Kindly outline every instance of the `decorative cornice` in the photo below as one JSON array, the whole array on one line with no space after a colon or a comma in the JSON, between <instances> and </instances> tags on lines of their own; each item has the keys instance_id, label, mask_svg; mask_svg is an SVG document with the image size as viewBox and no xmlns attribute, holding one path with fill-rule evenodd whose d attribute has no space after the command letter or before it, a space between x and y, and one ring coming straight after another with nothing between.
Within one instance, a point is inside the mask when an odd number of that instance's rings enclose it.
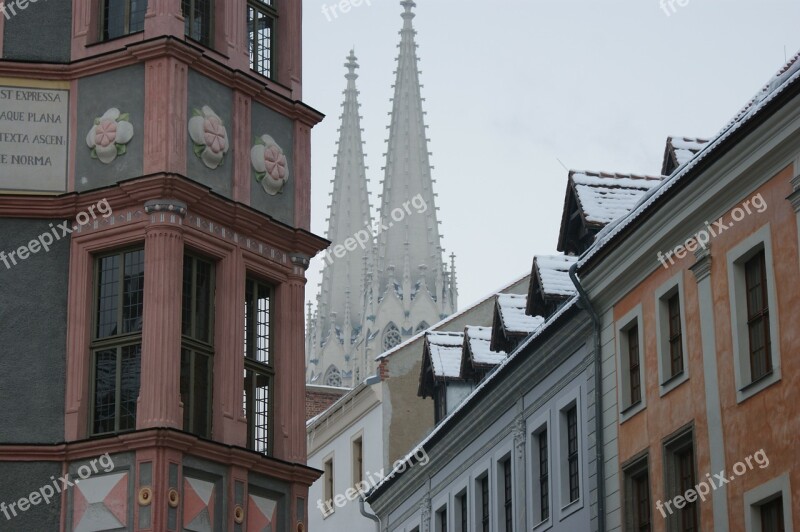
<instances>
[{"instance_id":1,"label":"decorative cornice","mask_svg":"<svg viewBox=\"0 0 800 532\"><path fill-rule=\"evenodd\" d=\"M791 204L797 214L800 214L800 174L791 179L791 184L794 191L786 198Z\"/></svg>"},{"instance_id":2,"label":"decorative cornice","mask_svg":"<svg viewBox=\"0 0 800 532\"><path fill-rule=\"evenodd\" d=\"M19 462L52 461L71 462L95 457L100 453L142 452L152 448L169 449L224 464L241 467L249 471L309 486L322 475L320 471L299 463L288 462L239 447L235 447L200 439L192 435L175 430L163 428L158 428L122 434L106 438L51 445L0 445L0 463L11 461Z\"/></svg>"},{"instance_id":3,"label":"decorative cornice","mask_svg":"<svg viewBox=\"0 0 800 532\"><path fill-rule=\"evenodd\" d=\"M705 279L710 275L712 262L711 248L711 244L706 244L705 247L698 248L694 253L696 260L694 265L690 266L690 270L694 273L697 283L699 283Z\"/></svg>"},{"instance_id":4,"label":"decorative cornice","mask_svg":"<svg viewBox=\"0 0 800 532\"><path fill-rule=\"evenodd\" d=\"M152 200L145 202L144 207L146 215L147 214L162 212L177 214L184 219L188 211L186 204L182 201L169 199L160 199L158 200Z\"/></svg>"},{"instance_id":5,"label":"decorative cornice","mask_svg":"<svg viewBox=\"0 0 800 532\"><path fill-rule=\"evenodd\" d=\"M185 41L169 36L163 36L158 38L132 43L121 49L65 64L17 62L0 61L0 76L54 80L72 80L137 64L164 57L172 57L201 73L230 88L249 94L254 100L290 118L312 127L324 118L323 114L300 101L292 100L289 88L252 73L230 68L220 61L211 56L210 52Z\"/></svg>"},{"instance_id":6,"label":"decorative cornice","mask_svg":"<svg viewBox=\"0 0 800 532\"><path fill-rule=\"evenodd\" d=\"M328 241L305 230L288 226L257 210L214 193L210 189L183 176L175 174L154 174L114 184L103 189L52 196L28 194L0 195L0 216L15 218L73 219L89 205L106 199L115 214L107 218L99 218L78 229L77 233L100 230L116 225L139 222L145 220L144 204L155 198L179 198L188 210L184 225L215 235L289 267L289 255L293 253L312 256L331 245ZM219 224L216 220L226 220L225 224Z\"/></svg>"}]
</instances>

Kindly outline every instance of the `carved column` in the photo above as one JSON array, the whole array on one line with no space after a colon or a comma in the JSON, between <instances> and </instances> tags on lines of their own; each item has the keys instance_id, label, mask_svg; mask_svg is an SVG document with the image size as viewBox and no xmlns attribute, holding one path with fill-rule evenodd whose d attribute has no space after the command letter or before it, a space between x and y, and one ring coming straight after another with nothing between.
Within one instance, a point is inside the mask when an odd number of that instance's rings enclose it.
<instances>
[{"instance_id":1,"label":"carved column","mask_svg":"<svg viewBox=\"0 0 800 532\"><path fill-rule=\"evenodd\" d=\"M516 419L513 431L513 459L515 464L514 499L515 520L517 528L521 530L527 530L526 519L526 511L527 503L525 478L527 469L526 464L526 422L521 412Z\"/></svg>"},{"instance_id":2,"label":"carved column","mask_svg":"<svg viewBox=\"0 0 800 532\"><path fill-rule=\"evenodd\" d=\"M274 450L275 456L286 461L306 463L305 398L305 342L304 338L305 272L310 262L308 257L300 254L291 256L293 271L285 283L279 286L277 297L276 338L278 347L276 351L275 366L276 372Z\"/></svg>"},{"instance_id":3,"label":"carved column","mask_svg":"<svg viewBox=\"0 0 800 532\"><path fill-rule=\"evenodd\" d=\"M182 428L182 409L180 405L180 366L182 305L181 300L183 257L184 250L182 220L186 212L185 204L170 200L158 200L145 203L145 211L150 217L150 223L145 233L145 269L140 391L137 409L137 429L156 427Z\"/></svg>"}]
</instances>

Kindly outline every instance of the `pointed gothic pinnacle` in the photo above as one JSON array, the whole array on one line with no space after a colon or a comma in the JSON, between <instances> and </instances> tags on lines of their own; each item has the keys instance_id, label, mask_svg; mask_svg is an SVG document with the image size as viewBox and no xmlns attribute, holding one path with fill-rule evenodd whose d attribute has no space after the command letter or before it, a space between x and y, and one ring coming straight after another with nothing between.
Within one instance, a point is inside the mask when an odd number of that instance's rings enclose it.
<instances>
[{"instance_id":1,"label":"pointed gothic pinnacle","mask_svg":"<svg viewBox=\"0 0 800 532\"><path fill-rule=\"evenodd\" d=\"M405 10L403 14L401 15L405 22L404 23L403 30L408 30L413 29L412 22L413 18L417 15L411 10L416 7L416 3L412 0L404 0L400 2Z\"/></svg>"},{"instance_id":2,"label":"pointed gothic pinnacle","mask_svg":"<svg viewBox=\"0 0 800 532\"><path fill-rule=\"evenodd\" d=\"M349 80L354 80L358 78L358 74L356 74L356 70L359 66L357 62L356 63L357 58L354 54L354 50L352 48L349 55L347 58L348 62L344 66L348 69L348 73L344 76Z\"/></svg>"}]
</instances>

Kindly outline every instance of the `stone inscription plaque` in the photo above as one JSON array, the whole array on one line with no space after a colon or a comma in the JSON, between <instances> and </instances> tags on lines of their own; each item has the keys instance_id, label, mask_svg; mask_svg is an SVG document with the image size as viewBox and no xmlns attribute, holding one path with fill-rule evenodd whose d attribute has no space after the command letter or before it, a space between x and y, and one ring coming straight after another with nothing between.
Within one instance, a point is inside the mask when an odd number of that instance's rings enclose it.
<instances>
[{"instance_id":1,"label":"stone inscription plaque","mask_svg":"<svg viewBox=\"0 0 800 532\"><path fill-rule=\"evenodd\" d=\"M18 87L0 85L0 190L47 192L66 192L68 160L68 144L69 90L59 89Z\"/></svg>"}]
</instances>

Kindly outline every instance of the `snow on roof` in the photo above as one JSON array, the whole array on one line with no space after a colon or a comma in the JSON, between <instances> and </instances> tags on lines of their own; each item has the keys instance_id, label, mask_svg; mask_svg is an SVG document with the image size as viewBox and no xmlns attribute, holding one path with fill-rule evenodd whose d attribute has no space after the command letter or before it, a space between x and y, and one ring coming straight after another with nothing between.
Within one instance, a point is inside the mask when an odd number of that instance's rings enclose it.
<instances>
[{"instance_id":1,"label":"snow on roof","mask_svg":"<svg viewBox=\"0 0 800 532\"><path fill-rule=\"evenodd\" d=\"M442 378L456 378L460 377L461 363L464 339L464 333L458 332L427 332L426 338L430 353L434 376Z\"/></svg>"},{"instance_id":2,"label":"snow on roof","mask_svg":"<svg viewBox=\"0 0 800 532\"><path fill-rule=\"evenodd\" d=\"M474 401L478 400L484 388L496 379L502 374L502 368L512 361L554 322L569 309L577 303L579 297L575 296L544 322L541 327L527 338L499 364L499 367L478 384L474 390L460 403L421 441L404 457L396 462L394 468L374 487L365 495L368 500L374 492L390 480L409 469L410 460L419 454L426 444L438 433L449 425L449 421L461 410Z\"/></svg>"},{"instance_id":3,"label":"snow on roof","mask_svg":"<svg viewBox=\"0 0 800 532\"><path fill-rule=\"evenodd\" d=\"M708 139L681 137L672 137L668 137L668 145L673 149L678 166L681 166L690 160L698 153L709 143Z\"/></svg>"},{"instance_id":4,"label":"snow on roof","mask_svg":"<svg viewBox=\"0 0 800 532\"><path fill-rule=\"evenodd\" d=\"M659 184L663 178L659 176L649 176L633 174L625 174L601 172L577 171L572 170L569 175L569 179L573 184L577 199L587 222L605 225L628 213L637 203L646 192Z\"/></svg>"},{"instance_id":5,"label":"snow on roof","mask_svg":"<svg viewBox=\"0 0 800 532\"><path fill-rule=\"evenodd\" d=\"M522 333L529 334L538 328L543 323L543 318L536 316L530 316L526 314L527 295L505 294L497 294L497 302L500 312L503 328L508 331L514 333Z\"/></svg>"},{"instance_id":6,"label":"snow on roof","mask_svg":"<svg viewBox=\"0 0 800 532\"><path fill-rule=\"evenodd\" d=\"M572 264L576 262L577 257L564 255L556 255L552 256L536 256L534 260L544 295L565 296L572 296L575 292L575 288L569 276L569 269Z\"/></svg>"},{"instance_id":7,"label":"snow on roof","mask_svg":"<svg viewBox=\"0 0 800 532\"><path fill-rule=\"evenodd\" d=\"M468 341L464 345L468 348L474 363L484 365L496 365L502 362L508 355L504 352L491 351L490 346L492 327L468 326L465 329L465 337Z\"/></svg>"},{"instance_id":8,"label":"snow on roof","mask_svg":"<svg viewBox=\"0 0 800 532\"><path fill-rule=\"evenodd\" d=\"M800 53L797 53L734 117L697 155L654 188L642 196L634 208L629 213L603 228L596 236L594 244L578 259L579 268L585 265L596 253L602 249L662 196L678 183L701 161L710 155L728 138L746 123L789 86L800 78Z\"/></svg>"}]
</instances>

